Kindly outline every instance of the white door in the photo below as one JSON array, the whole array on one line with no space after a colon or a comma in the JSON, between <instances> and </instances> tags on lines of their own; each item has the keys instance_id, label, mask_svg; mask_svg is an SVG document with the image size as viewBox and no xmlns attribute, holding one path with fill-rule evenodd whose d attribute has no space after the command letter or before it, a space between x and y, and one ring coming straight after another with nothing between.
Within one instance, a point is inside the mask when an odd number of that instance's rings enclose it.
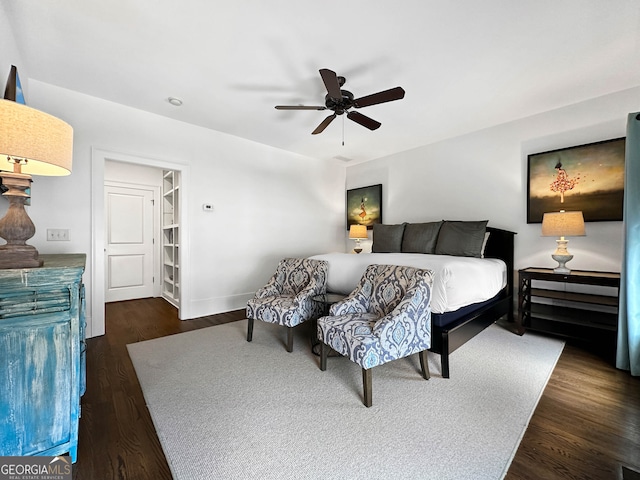
<instances>
[{"instance_id":1,"label":"white door","mask_svg":"<svg viewBox=\"0 0 640 480\"><path fill-rule=\"evenodd\" d=\"M120 301L153 296L154 249L153 230L153 190L105 185L106 249L106 293L105 298L106 302Z\"/></svg>"}]
</instances>

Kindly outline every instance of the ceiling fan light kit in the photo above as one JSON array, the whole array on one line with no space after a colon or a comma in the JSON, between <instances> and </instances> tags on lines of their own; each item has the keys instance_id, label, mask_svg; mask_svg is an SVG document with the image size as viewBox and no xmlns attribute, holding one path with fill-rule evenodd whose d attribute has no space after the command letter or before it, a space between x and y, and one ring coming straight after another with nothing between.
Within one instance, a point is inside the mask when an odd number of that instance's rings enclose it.
<instances>
[{"instance_id":1,"label":"ceiling fan light kit","mask_svg":"<svg viewBox=\"0 0 640 480\"><path fill-rule=\"evenodd\" d=\"M285 105L278 105L274 108L281 110L330 110L334 113L325 118L311 134L319 134L339 115L347 114L347 118L371 130L375 130L380 127L381 123L356 111L349 110L353 108L357 109L369 106L397 100L404 98L405 92L400 86L355 99L352 92L341 88L346 82L345 78L328 69L320 69L319 72L326 88L325 106Z\"/></svg>"}]
</instances>

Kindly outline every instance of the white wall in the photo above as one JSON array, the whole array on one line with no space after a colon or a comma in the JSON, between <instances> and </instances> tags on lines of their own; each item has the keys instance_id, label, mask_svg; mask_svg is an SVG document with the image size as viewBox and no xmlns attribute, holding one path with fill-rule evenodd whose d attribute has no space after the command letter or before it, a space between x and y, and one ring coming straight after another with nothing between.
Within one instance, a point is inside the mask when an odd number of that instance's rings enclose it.
<instances>
[{"instance_id":1,"label":"white wall","mask_svg":"<svg viewBox=\"0 0 640 480\"><path fill-rule=\"evenodd\" d=\"M25 94L28 94L28 88L23 79L27 79L28 72L22 68L23 62L13 35L12 27L7 16L4 12L4 2L0 2L0 44L1 48L0 63L0 83L1 89L0 94L3 99L5 84L10 72L11 66L14 65L18 68L18 72Z\"/></svg>"},{"instance_id":2,"label":"white wall","mask_svg":"<svg viewBox=\"0 0 640 480\"><path fill-rule=\"evenodd\" d=\"M347 189L383 183L383 222L387 224L445 219L472 220L489 219L490 225L516 232L515 268L558 265L549 257L556 247L554 239L540 236L540 224L526 224L527 154L625 136L627 113L640 109L640 87L638 87L440 142L347 168ZM622 222L591 222L586 225L587 237L570 238L569 250L574 256L569 268L611 271L619 271L622 257ZM370 249L371 240L364 247Z\"/></svg>"},{"instance_id":3,"label":"white wall","mask_svg":"<svg viewBox=\"0 0 640 480\"><path fill-rule=\"evenodd\" d=\"M183 284L181 314L183 318L192 318L245 307L247 300L271 275L279 259L285 256L304 256L344 248L344 201L345 167L341 162L330 163L300 156L224 134L144 112L36 81L30 81L28 104L67 121L74 129L74 149L73 172L69 177L36 177L33 185L32 202L29 213L37 228L36 234L29 242L42 253L84 252L89 254L87 271L84 277L90 304L94 288L103 289L103 285L91 285L92 215L92 150L99 149L179 164L188 169L189 185L182 195L188 205L188 230L182 250L188 253L189 262L181 269L189 275L187 292ZM46 228L66 228L70 230L71 242L46 242ZM211 214L202 210L202 203L213 203L214 210ZM89 334L101 334L99 326L92 325ZM7 206L1 205L0 216Z\"/></svg>"}]
</instances>

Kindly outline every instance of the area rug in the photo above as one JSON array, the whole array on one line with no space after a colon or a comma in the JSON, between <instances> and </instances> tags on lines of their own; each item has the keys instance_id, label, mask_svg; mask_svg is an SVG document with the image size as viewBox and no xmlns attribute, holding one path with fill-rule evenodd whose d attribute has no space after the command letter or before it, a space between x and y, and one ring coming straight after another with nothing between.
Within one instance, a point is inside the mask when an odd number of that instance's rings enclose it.
<instances>
[{"instance_id":1,"label":"area rug","mask_svg":"<svg viewBox=\"0 0 640 480\"><path fill-rule=\"evenodd\" d=\"M318 358L310 351L310 328L298 327L292 353L285 352L285 329L256 321L252 343L246 342L246 320L128 345L128 349L173 476L176 480L233 479L456 479L503 479L530 419L563 348L564 342L530 333L520 337L498 325L492 325L451 355L451 379L441 378L439 356L429 353L430 380L421 379L418 355L379 366L373 370L373 406L367 409L362 403L362 379L360 367L343 357L329 357L326 372L319 371Z\"/></svg>"}]
</instances>

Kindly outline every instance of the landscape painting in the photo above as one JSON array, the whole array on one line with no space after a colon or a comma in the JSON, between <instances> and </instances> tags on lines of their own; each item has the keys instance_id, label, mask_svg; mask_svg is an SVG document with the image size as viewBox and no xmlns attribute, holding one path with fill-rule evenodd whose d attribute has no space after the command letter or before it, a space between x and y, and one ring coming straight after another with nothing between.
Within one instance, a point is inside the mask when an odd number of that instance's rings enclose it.
<instances>
[{"instance_id":1,"label":"landscape painting","mask_svg":"<svg viewBox=\"0 0 640 480\"><path fill-rule=\"evenodd\" d=\"M346 206L347 218L347 231L351 225L357 224L366 225L368 229L372 229L374 224L382 223L382 184L365 187L349 190L347 190Z\"/></svg>"},{"instance_id":2,"label":"landscape painting","mask_svg":"<svg viewBox=\"0 0 640 480\"><path fill-rule=\"evenodd\" d=\"M582 211L586 222L602 221L621 221L623 217L625 137L535 154L528 155L528 176L527 223L541 223L545 212L571 211Z\"/></svg>"}]
</instances>

